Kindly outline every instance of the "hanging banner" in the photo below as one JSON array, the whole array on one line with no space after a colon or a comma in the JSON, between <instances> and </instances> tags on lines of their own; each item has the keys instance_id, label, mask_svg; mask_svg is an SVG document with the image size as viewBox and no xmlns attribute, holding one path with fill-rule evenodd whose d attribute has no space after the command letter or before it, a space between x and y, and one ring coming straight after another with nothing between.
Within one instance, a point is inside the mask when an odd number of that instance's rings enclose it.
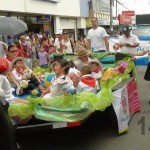
<instances>
[{"instance_id":1,"label":"hanging banner","mask_svg":"<svg viewBox=\"0 0 150 150\"><path fill-rule=\"evenodd\" d=\"M117 117L119 134L120 134L128 130L128 124L131 118L134 113L141 110L141 106L140 103L136 86L136 82L134 78L132 78L124 87L114 92L113 91L114 101L112 103L114 109Z\"/></svg>"},{"instance_id":2,"label":"hanging banner","mask_svg":"<svg viewBox=\"0 0 150 150\"><path fill-rule=\"evenodd\" d=\"M128 98L129 104L129 115L130 117L136 112L141 110L140 99L139 101L138 93L136 85L136 82L134 78L132 78L132 79L127 85Z\"/></svg>"},{"instance_id":3,"label":"hanging banner","mask_svg":"<svg viewBox=\"0 0 150 150\"><path fill-rule=\"evenodd\" d=\"M135 11L122 11L122 15L127 16L135 16Z\"/></svg>"},{"instance_id":4,"label":"hanging banner","mask_svg":"<svg viewBox=\"0 0 150 150\"><path fill-rule=\"evenodd\" d=\"M136 18L135 11L123 11L121 12L123 13L118 16L119 22L119 24L136 24Z\"/></svg>"},{"instance_id":5,"label":"hanging banner","mask_svg":"<svg viewBox=\"0 0 150 150\"><path fill-rule=\"evenodd\" d=\"M118 18L120 26L122 24L131 24L132 23L131 18L131 16L126 16L119 14Z\"/></svg>"},{"instance_id":6,"label":"hanging banner","mask_svg":"<svg viewBox=\"0 0 150 150\"><path fill-rule=\"evenodd\" d=\"M114 109L117 117L118 124L118 128L119 134L120 134L128 130L129 113L128 99L127 90L126 86L121 89L114 92L113 91L114 101L112 103Z\"/></svg>"}]
</instances>

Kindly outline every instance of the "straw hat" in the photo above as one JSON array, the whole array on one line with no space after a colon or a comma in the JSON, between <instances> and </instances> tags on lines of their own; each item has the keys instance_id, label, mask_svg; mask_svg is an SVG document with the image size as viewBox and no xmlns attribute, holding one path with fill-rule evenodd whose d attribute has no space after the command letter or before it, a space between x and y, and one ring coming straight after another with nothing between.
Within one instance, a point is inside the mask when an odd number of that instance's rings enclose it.
<instances>
[{"instance_id":1,"label":"straw hat","mask_svg":"<svg viewBox=\"0 0 150 150\"><path fill-rule=\"evenodd\" d=\"M88 56L88 52L84 47L80 46L77 48L76 49L78 57L87 56Z\"/></svg>"},{"instance_id":2,"label":"straw hat","mask_svg":"<svg viewBox=\"0 0 150 150\"><path fill-rule=\"evenodd\" d=\"M97 60L91 60L89 64L90 66L94 63L98 64L101 69L102 67L102 63Z\"/></svg>"},{"instance_id":3,"label":"straw hat","mask_svg":"<svg viewBox=\"0 0 150 150\"><path fill-rule=\"evenodd\" d=\"M21 35L23 36L20 36L20 40L23 41L21 40L25 40L25 35Z\"/></svg>"},{"instance_id":4,"label":"straw hat","mask_svg":"<svg viewBox=\"0 0 150 150\"><path fill-rule=\"evenodd\" d=\"M18 58L14 58L11 63L11 70L12 68L13 70L14 64L16 61L21 60L24 64L25 62L25 61L23 57L16 57Z\"/></svg>"}]
</instances>

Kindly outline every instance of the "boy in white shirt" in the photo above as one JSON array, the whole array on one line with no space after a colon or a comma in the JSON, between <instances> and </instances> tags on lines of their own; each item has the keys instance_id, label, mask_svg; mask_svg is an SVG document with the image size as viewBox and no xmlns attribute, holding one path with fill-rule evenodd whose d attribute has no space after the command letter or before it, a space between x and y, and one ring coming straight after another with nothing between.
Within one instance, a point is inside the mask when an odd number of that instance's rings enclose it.
<instances>
[{"instance_id":1,"label":"boy in white shirt","mask_svg":"<svg viewBox=\"0 0 150 150\"><path fill-rule=\"evenodd\" d=\"M81 73L81 79L78 85L77 89L77 93L84 92L82 91L91 92L97 94L98 89L99 91L99 87L98 83L95 78L93 78L91 74L91 70L90 66L83 66L80 71Z\"/></svg>"}]
</instances>

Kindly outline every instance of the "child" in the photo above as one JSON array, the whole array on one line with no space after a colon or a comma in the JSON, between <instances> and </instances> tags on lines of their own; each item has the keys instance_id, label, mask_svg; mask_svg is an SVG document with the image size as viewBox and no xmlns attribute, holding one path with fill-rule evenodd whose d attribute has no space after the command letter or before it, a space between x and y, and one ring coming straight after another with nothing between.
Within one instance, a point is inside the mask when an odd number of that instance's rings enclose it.
<instances>
[{"instance_id":1,"label":"child","mask_svg":"<svg viewBox=\"0 0 150 150\"><path fill-rule=\"evenodd\" d=\"M44 47L42 46L41 45L40 52L38 54L39 62L39 66L42 68L47 68L48 66L48 56L47 52L44 51Z\"/></svg>"},{"instance_id":2,"label":"child","mask_svg":"<svg viewBox=\"0 0 150 150\"><path fill-rule=\"evenodd\" d=\"M32 49L32 44L30 39L27 35L25 38L25 43L24 43L26 51L26 58L31 58L32 56L32 52L31 47Z\"/></svg>"},{"instance_id":3,"label":"child","mask_svg":"<svg viewBox=\"0 0 150 150\"><path fill-rule=\"evenodd\" d=\"M87 92L91 92L96 94L99 89L98 83L95 78L93 78L91 74L91 70L90 66L83 66L80 71L81 73L81 79L78 85L77 90L78 93L85 91Z\"/></svg>"},{"instance_id":4,"label":"child","mask_svg":"<svg viewBox=\"0 0 150 150\"><path fill-rule=\"evenodd\" d=\"M15 89L12 89L10 84L6 76L6 74L9 68L9 64L7 60L3 58L0 58L0 88L3 90L4 94L4 96L3 94L5 100L10 104L14 102L25 103L27 103L27 101L20 99L16 99L12 93L14 90Z\"/></svg>"},{"instance_id":5,"label":"child","mask_svg":"<svg viewBox=\"0 0 150 150\"><path fill-rule=\"evenodd\" d=\"M94 77L97 81L98 80L101 78L102 74L102 64L97 60L92 60L91 62L90 60L90 64L92 72L91 74L93 78Z\"/></svg>"},{"instance_id":6,"label":"child","mask_svg":"<svg viewBox=\"0 0 150 150\"><path fill-rule=\"evenodd\" d=\"M77 88L78 84L80 80L80 75L81 77L80 71L78 71L75 67L75 65L73 61L69 61L69 67L70 67L69 71L68 76L73 82L74 87Z\"/></svg>"},{"instance_id":7,"label":"child","mask_svg":"<svg viewBox=\"0 0 150 150\"><path fill-rule=\"evenodd\" d=\"M38 88L42 91L44 89L40 84L40 82L36 76L34 75L32 70L31 69L27 69L29 70L23 68L23 63L25 63L23 58L22 57L18 57L18 58L13 59L11 66L12 68L12 72L16 79L19 83L23 80L29 80L28 85L28 87L24 89L23 90L23 94L27 93L31 90ZM27 78L28 77L24 77L25 73L26 72L29 71L29 74L31 74L31 77ZM20 89L17 89L16 92L17 95L22 95L19 93Z\"/></svg>"},{"instance_id":8,"label":"child","mask_svg":"<svg viewBox=\"0 0 150 150\"><path fill-rule=\"evenodd\" d=\"M53 69L56 75L52 80L51 82L51 86L46 89L42 94L42 97L47 98L49 98L57 96L66 95L66 91L68 91L67 93L75 94L71 92L75 90L74 89L73 83L69 77L67 77L67 75L69 71L69 64L67 60L63 59L58 59L53 65Z\"/></svg>"}]
</instances>

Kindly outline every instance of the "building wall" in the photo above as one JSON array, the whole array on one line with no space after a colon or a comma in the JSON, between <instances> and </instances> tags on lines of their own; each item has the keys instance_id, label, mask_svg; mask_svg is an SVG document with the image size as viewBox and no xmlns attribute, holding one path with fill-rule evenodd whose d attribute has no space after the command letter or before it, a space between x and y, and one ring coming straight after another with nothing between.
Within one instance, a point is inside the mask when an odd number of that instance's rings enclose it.
<instances>
[{"instance_id":1,"label":"building wall","mask_svg":"<svg viewBox=\"0 0 150 150\"><path fill-rule=\"evenodd\" d=\"M89 2L88 4L89 0L80 0L80 16L83 17L89 17Z\"/></svg>"},{"instance_id":2,"label":"building wall","mask_svg":"<svg viewBox=\"0 0 150 150\"><path fill-rule=\"evenodd\" d=\"M69 16L76 17L80 17L80 0L60 0L60 3L49 2L51 1L49 0L6 0L2 2L0 6L0 11L17 12L31 13L46 14L62 16Z\"/></svg>"}]
</instances>

